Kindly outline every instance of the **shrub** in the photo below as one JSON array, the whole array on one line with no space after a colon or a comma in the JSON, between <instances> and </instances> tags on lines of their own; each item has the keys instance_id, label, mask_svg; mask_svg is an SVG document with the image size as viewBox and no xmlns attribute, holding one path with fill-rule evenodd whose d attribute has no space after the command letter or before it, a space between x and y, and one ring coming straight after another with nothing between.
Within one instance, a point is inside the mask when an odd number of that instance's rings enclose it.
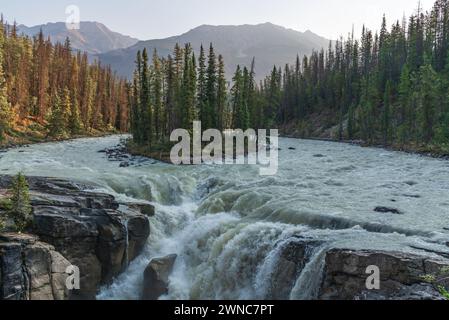
<instances>
[{"instance_id":1,"label":"shrub","mask_svg":"<svg viewBox=\"0 0 449 320\"><path fill-rule=\"evenodd\" d=\"M445 299L449 300L449 292L448 290L444 284L449 278L449 267L446 267L441 269L438 273L439 274L426 275L422 277L423 280L433 285L440 293Z\"/></svg>"}]
</instances>

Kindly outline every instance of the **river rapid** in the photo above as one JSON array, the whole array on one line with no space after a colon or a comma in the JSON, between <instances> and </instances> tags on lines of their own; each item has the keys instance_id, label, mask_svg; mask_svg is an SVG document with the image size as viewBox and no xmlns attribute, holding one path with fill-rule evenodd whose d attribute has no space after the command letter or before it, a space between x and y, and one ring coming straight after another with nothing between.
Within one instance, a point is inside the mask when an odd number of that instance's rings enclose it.
<instances>
[{"instance_id":1,"label":"river rapid","mask_svg":"<svg viewBox=\"0 0 449 320\"><path fill-rule=\"evenodd\" d=\"M449 252L446 244L449 240L449 162L420 156L337 143L280 138L279 169L277 176L260 177L258 167L246 165L230 166L205 165L193 166L175 166L137 157L129 168L120 168L120 162L109 161L105 153L99 151L119 144L123 136L106 137L35 145L0 153L0 174L14 174L21 171L28 175L64 178L94 184L101 191L113 194L119 201L148 202L156 206L157 214L150 219L151 235L144 253L110 286L102 289L97 299L140 299L144 270L151 259L175 253L178 257L170 281L169 294L161 299L267 299L271 297L269 281L278 262L280 249L297 235L322 241L323 245L314 250L313 257L298 277L290 295L290 299L313 299L317 294L325 250L331 248L394 250L422 254L428 251ZM403 214L382 213L374 211L377 207L393 208Z\"/></svg>"}]
</instances>

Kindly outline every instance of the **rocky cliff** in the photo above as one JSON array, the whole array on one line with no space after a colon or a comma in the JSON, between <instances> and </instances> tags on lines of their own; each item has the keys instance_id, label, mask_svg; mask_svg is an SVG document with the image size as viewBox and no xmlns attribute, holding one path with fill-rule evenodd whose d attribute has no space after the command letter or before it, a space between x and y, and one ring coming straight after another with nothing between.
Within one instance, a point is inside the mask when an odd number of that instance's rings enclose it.
<instances>
[{"instance_id":1,"label":"rocky cliff","mask_svg":"<svg viewBox=\"0 0 449 320\"><path fill-rule=\"evenodd\" d=\"M94 299L100 286L111 283L114 278L125 270L130 262L141 253L150 234L150 227L147 215L155 212L149 205L135 204L119 204L113 196L92 191L94 187L63 180L32 177L28 179L34 218L32 236L8 234L0 237L0 299L67 299ZM65 281L65 264L79 266L81 289L67 293L61 291L61 286ZM0 177L0 195L10 185L11 177Z\"/></svg>"}]
</instances>

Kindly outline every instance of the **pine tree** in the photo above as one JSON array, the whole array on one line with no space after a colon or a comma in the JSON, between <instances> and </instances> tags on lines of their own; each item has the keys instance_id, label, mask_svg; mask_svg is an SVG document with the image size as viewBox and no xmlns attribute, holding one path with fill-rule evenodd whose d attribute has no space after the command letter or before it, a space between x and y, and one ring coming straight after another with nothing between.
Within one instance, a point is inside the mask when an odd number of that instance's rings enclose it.
<instances>
[{"instance_id":1,"label":"pine tree","mask_svg":"<svg viewBox=\"0 0 449 320\"><path fill-rule=\"evenodd\" d=\"M68 128L71 134L72 135L76 135L80 133L82 128L80 117L77 90L76 92L76 89L72 91L72 92L70 100L70 114L68 122Z\"/></svg>"},{"instance_id":2,"label":"pine tree","mask_svg":"<svg viewBox=\"0 0 449 320\"><path fill-rule=\"evenodd\" d=\"M231 90L232 99L233 107L233 123L232 127L235 129L242 129L244 121L244 113L243 90L243 85L244 87L243 78L242 70L238 64L235 74L233 78L233 86Z\"/></svg>"},{"instance_id":3,"label":"pine tree","mask_svg":"<svg viewBox=\"0 0 449 320\"><path fill-rule=\"evenodd\" d=\"M199 118L201 122L207 125L209 120L207 113L207 106L208 100L206 92L206 59L204 50L203 45L201 45L199 59L198 64L198 70L197 99L197 107L199 114Z\"/></svg>"},{"instance_id":4,"label":"pine tree","mask_svg":"<svg viewBox=\"0 0 449 320\"><path fill-rule=\"evenodd\" d=\"M208 59L208 64L206 76L206 93L207 101L204 119L203 128L206 130L212 128L218 128L217 117L217 73L216 58L214 50L212 43L211 42Z\"/></svg>"},{"instance_id":5,"label":"pine tree","mask_svg":"<svg viewBox=\"0 0 449 320\"><path fill-rule=\"evenodd\" d=\"M160 58L158 56L155 48L153 55L153 71L152 92L152 96L153 100L152 104L154 107L154 129L156 139L159 140L161 139L163 130L162 121L162 111L163 107L162 102L162 69Z\"/></svg>"},{"instance_id":6,"label":"pine tree","mask_svg":"<svg viewBox=\"0 0 449 320\"><path fill-rule=\"evenodd\" d=\"M148 62L148 56L146 48L142 51L142 64L140 74L141 74L140 89L140 108L142 120L142 136L143 140L147 145L151 146L153 141L153 121L152 117L153 113L151 104L150 89L149 69Z\"/></svg>"},{"instance_id":7,"label":"pine tree","mask_svg":"<svg viewBox=\"0 0 449 320\"><path fill-rule=\"evenodd\" d=\"M420 68L420 82L419 101L418 118L420 129L420 138L422 138L425 143L430 143L434 137L434 133L436 120L435 111L436 113L435 107L437 99L438 79L436 72L430 64L426 64Z\"/></svg>"},{"instance_id":8,"label":"pine tree","mask_svg":"<svg viewBox=\"0 0 449 320\"><path fill-rule=\"evenodd\" d=\"M184 51L184 68L182 86L181 93L182 91L182 107L181 111L179 115L181 119L182 128L187 129L192 128L193 122L196 118L195 106L196 82L197 82L196 75L196 71L195 58L192 54L192 49L190 44L186 44Z\"/></svg>"},{"instance_id":9,"label":"pine tree","mask_svg":"<svg viewBox=\"0 0 449 320\"><path fill-rule=\"evenodd\" d=\"M29 187L25 177L21 172L13 180L11 189L10 191L12 195L11 198L11 203L9 213L14 221L16 228L18 232L23 232L31 225L32 221L32 210L30 202L29 191Z\"/></svg>"},{"instance_id":10,"label":"pine tree","mask_svg":"<svg viewBox=\"0 0 449 320\"><path fill-rule=\"evenodd\" d=\"M66 124L66 115L64 112L64 107L61 101L59 94L55 93L52 99L52 111L48 123L49 137L59 138L64 137L66 134L65 128Z\"/></svg>"},{"instance_id":11,"label":"pine tree","mask_svg":"<svg viewBox=\"0 0 449 320\"><path fill-rule=\"evenodd\" d=\"M3 52L4 36L3 25L0 25L0 143L4 140L7 132L10 128L12 124L13 118L13 112L9 103L7 99L7 91L6 82L3 70L3 66L4 60Z\"/></svg>"},{"instance_id":12,"label":"pine tree","mask_svg":"<svg viewBox=\"0 0 449 320\"><path fill-rule=\"evenodd\" d=\"M222 55L219 55L218 60L218 76L217 99L217 103L218 129L223 130L226 126L225 119L225 115L227 111L227 85L224 60Z\"/></svg>"},{"instance_id":13,"label":"pine tree","mask_svg":"<svg viewBox=\"0 0 449 320\"><path fill-rule=\"evenodd\" d=\"M391 141L392 133L391 114L392 96L392 87L391 80L387 82L383 101L382 124L383 141L384 145L388 145Z\"/></svg>"}]
</instances>

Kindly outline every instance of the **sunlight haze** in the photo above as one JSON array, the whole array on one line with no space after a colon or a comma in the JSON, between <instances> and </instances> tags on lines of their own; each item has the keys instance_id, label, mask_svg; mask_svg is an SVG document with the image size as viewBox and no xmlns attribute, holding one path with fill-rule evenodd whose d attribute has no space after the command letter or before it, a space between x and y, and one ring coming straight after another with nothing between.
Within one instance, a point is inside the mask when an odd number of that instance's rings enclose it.
<instances>
[{"instance_id":1,"label":"sunlight haze","mask_svg":"<svg viewBox=\"0 0 449 320\"><path fill-rule=\"evenodd\" d=\"M358 35L364 23L371 29L378 29L384 12L390 24L404 15L408 16L415 11L418 6L418 1L402 0L364 0L360 1L354 0L339 1L329 0L280 0L276 1L268 0L230 0L226 1L208 0L174 0L170 1L140 0L133 0L131 4L117 0L104 1L72 0L44 0L33 2L20 0L12 2L7 2L3 0L2 11L9 22L15 20L20 24L31 26L50 22L65 21L65 7L74 4L80 7L82 21L97 21L103 23L112 30L144 40L167 37L184 33L191 29L203 24L226 25L255 24L269 22L300 31L310 30L326 38L335 39L342 35L346 36L351 30L353 25ZM433 4L434 0L421 0L421 6L427 11Z\"/></svg>"}]
</instances>

